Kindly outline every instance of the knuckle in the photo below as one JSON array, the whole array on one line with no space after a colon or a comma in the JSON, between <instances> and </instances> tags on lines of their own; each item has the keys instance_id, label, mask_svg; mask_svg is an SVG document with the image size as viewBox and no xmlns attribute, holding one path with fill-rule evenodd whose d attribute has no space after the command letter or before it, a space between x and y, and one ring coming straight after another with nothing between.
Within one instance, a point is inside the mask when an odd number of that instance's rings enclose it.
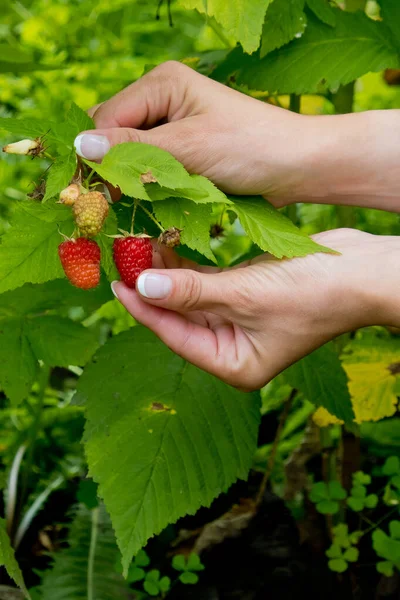
<instances>
[{"instance_id":1,"label":"knuckle","mask_svg":"<svg viewBox=\"0 0 400 600\"><path fill-rule=\"evenodd\" d=\"M178 294L182 297L182 301L181 305L183 310L186 311L194 310L197 306L199 302L201 295L201 282L199 277L192 271L188 271L184 277L183 277L178 290Z\"/></svg>"},{"instance_id":2,"label":"knuckle","mask_svg":"<svg viewBox=\"0 0 400 600\"><path fill-rule=\"evenodd\" d=\"M186 68L181 62L173 60L169 60L156 67L153 72L161 72L165 74L174 74L182 71L183 70L181 69L186 70L187 66Z\"/></svg>"}]
</instances>

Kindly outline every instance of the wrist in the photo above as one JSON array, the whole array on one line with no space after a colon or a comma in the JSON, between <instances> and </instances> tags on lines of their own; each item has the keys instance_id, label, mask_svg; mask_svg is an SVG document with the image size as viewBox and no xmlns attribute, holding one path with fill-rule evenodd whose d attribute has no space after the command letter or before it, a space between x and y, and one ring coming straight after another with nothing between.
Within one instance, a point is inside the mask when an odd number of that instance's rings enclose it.
<instances>
[{"instance_id":1,"label":"wrist","mask_svg":"<svg viewBox=\"0 0 400 600\"><path fill-rule=\"evenodd\" d=\"M344 204L384 209L400 213L400 189L398 171L398 165L400 161L400 110L383 110L341 115L303 117L304 133L300 167L302 178L294 195L293 201L320 203Z\"/></svg>"}]
</instances>

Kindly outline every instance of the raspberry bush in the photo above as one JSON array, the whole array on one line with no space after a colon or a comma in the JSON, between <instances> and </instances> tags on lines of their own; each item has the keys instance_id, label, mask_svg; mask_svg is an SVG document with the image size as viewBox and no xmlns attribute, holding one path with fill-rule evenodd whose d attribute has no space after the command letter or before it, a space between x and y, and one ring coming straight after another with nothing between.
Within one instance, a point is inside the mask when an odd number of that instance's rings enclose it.
<instances>
[{"instance_id":1,"label":"raspberry bush","mask_svg":"<svg viewBox=\"0 0 400 600\"><path fill-rule=\"evenodd\" d=\"M38 400L29 439L33 447L43 412L43 403L53 375L63 368L75 374L70 410L85 412L84 448L88 471L109 514L122 559L124 575L147 540L184 515L192 514L228 489L237 478L246 479L252 466L265 462L265 450L257 449L258 427L273 388L278 398L294 390L308 403L302 413L329 432L343 427L357 435L360 424L393 416L396 411L399 392L399 339L387 332L355 337L342 354L330 343L293 366L262 392L243 394L172 354L153 334L120 315L108 283L119 278L133 288L139 273L152 265L153 244L162 243L205 264L227 266L265 251L280 259L331 251L310 239L312 214L277 210L261 197L227 196L204 177L189 173L171 154L154 146L131 143L114 146L100 164L78 158L72 143L79 132L95 127L85 111L72 101L63 119L25 116L21 100L11 112L0 118L5 160L1 165L0 175L8 169L26 183L33 174L36 184L28 193L6 198L0 249L0 389L5 395L4 405L20 411L34 395ZM350 111L354 100L354 81L368 72L400 67L400 25L396 0L380 0L381 17L343 10L334 3L323 0L240 0L232 4L215 0L207 4L215 38L207 53L187 47L186 62L222 82L278 103L291 99L292 109L304 94L314 94L329 104L328 111L338 110L344 94ZM14 545L18 523L0 521L0 561L28 597L6 530ZM49 51L46 47L41 65L29 60L0 61L0 72L43 68L51 91L55 76ZM200 0L181 0L176 19L191 19L194 7L203 15L205 4ZM113 204L107 184L119 188L122 197ZM107 535L113 536L107 517L100 513L107 524ZM116 78L116 90L126 82ZM221 39L231 46L221 50ZM99 326L106 314L108 326ZM327 445L335 447L335 437Z\"/></svg>"}]
</instances>

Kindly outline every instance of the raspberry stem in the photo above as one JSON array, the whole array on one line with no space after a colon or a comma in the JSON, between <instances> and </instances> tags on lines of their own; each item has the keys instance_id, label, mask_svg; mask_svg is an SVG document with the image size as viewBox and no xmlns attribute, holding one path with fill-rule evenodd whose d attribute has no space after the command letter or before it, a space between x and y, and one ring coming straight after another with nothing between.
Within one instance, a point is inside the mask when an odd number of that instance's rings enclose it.
<instances>
[{"instance_id":1,"label":"raspberry stem","mask_svg":"<svg viewBox=\"0 0 400 600\"><path fill-rule=\"evenodd\" d=\"M156 219L152 213L139 202L139 205L140 207L147 215L157 226L163 233L165 230L162 226Z\"/></svg>"},{"instance_id":2,"label":"raspberry stem","mask_svg":"<svg viewBox=\"0 0 400 600\"><path fill-rule=\"evenodd\" d=\"M131 235L134 235L134 224L136 212L138 204L137 200L134 200L134 204L133 208L131 224L131 229L130 231Z\"/></svg>"}]
</instances>

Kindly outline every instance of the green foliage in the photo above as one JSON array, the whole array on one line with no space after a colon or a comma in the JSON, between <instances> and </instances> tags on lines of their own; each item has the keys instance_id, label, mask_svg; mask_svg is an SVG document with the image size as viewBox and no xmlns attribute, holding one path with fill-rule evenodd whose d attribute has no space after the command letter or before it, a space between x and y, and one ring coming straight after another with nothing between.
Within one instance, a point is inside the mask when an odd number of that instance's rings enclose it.
<instances>
[{"instance_id":1,"label":"green foliage","mask_svg":"<svg viewBox=\"0 0 400 600\"><path fill-rule=\"evenodd\" d=\"M372 535L373 547L378 556L386 560L378 562L377 566L377 570L381 573L389 577L393 575L395 568L400 570L400 520L389 522L389 535L381 529L374 531Z\"/></svg>"},{"instance_id":2,"label":"green foliage","mask_svg":"<svg viewBox=\"0 0 400 600\"><path fill-rule=\"evenodd\" d=\"M317 406L324 406L330 413L349 423L354 417L347 384L346 374L332 344L328 344L315 351L298 362L285 371L285 377L292 387L300 390L308 400Z\"/></svg>"},{"instance_id":3,"label":"green foliage","mask_svg":"<svg viewBox=\"0 0 400 600\"><path fill-rule=\"evenodd\" d=\"M88 366L79 382L78 398L86 403L87 422L85 436L86 451L91 476L99 485L100 496L104 499L111 516L123 558L124 572L128 569L131 559L150 537L184 514L192 513L202 505L208 505L216 495L225 490L237 477L246 478L256 443L259 414L259 394L242 394L187 363L170 351L149 332L139 327L113 338L99 351L93 363ZM114 374L112 379L104 380L102 375L106 369ZM131 365L131 357L135 355L135 370Z\"/></svg>"},{"instance_id":4,"label":"green foliage","mask_svg":"<svg viewBox=\"0 0 400 600\"><path fill-rule=\"evenodd\" d=\"M166 576L162 577L160 575L160 570L151 570L146 574L145 579L143 583L143 587L146 592L151 596L159 596L159 594L168 592L170 588L171 583L170 578Z\"/></svg>"},{"instance_id":5,"label":"green foliage","mask_svg":"<svg viewBox=\"0 0 400 600\"><path fill-rule=\"evenodd\" d=\"M103 506L90 510L80 505L77 510L68 535L68 547L60 552L53 555L54 563L50 571L45 572L39 590L41 600L87 600L87 598L96 598L96 600L111 600L129 598L129 586L119 573L112 571L112 565L116 562L118 555L118 550L109 518Z\"/></svg>"},{"instance_id":6,"label":"green foliage","mask_svg":"<svg viewBox=\"0 0 400 600\"><path fill-rule=\"evenodd\" d=\"M179 581L184 584L194 585L198 583L199 579L197 572L204 570L204 566L201 561L200 557L196 553L191 553L187 559L182 555L174 555L172 562L172 567L176 570L180 572Z\"/></svg>"},{"instance_id":7,"label":"green foliage","mask_svg":"<svg viewBox=\"0 0 400 600\"><path fill-rule=\"evenodd\" d=\"M8 574L23 591L25 596L29 600L30 596L25 586L22 573L15 558L13 549L6 531L6 522L2 519L0 519L0 567L4 566Z\"/></svg>"},{"instance_id":8,"label":"green foliage","mask_svg":"<svg viewBox=\"0 0 400 600\"><path fill-rule=\"evenodd\" d=\"M331 570L335 572L341 573L347 570L350 563L357 562L359 556L359 552L356 546L362 534L362 531L355 531L350 534L348 530L348 526L344 524L340 524L333 528L333 539L332 544L326 552L326 556L329 558L328 565Z\"/></svg>"},{"instance_id":9,"label":"green foliage","mask_svg":"<svg viewBox=\"0 0 400 600\"><path fill-rule=\"evenodd\" d=\"M359 471L353 474L353 483L347 502L348 506L355 512L359 512L365 509L372 509L376 507L378 503L378 496L375 494L367 494L367 486L371 481L371 477L361 471Z\"/></svg>"},{"instance_id":10,"label":"green foliage","mask_svg":"<svg viewBox=\"0 0 400 600\"><path fill-rule=\"evenodd\" d=\"M266 15L262 33L260 55L261 58L277 48L279 48L292 40L295 36L300 37L303 33L307 25L307 20L304 11L305 0L274 0Z\"/></svg>"},{"instance_id":11,"label":"green foliage","mask_svg":"<svg viewBox=\"0 0 400 600\"><path fill-rule=\"evenodd\" d=\"M340 507L339 502L345 499L347 495L347 493L338 481L331 481L327 483L321 482L313 484L309 497L311 501L315 503L317 511L323 514L334 514L338 512Z\"/></svg>"}]
</instances>

